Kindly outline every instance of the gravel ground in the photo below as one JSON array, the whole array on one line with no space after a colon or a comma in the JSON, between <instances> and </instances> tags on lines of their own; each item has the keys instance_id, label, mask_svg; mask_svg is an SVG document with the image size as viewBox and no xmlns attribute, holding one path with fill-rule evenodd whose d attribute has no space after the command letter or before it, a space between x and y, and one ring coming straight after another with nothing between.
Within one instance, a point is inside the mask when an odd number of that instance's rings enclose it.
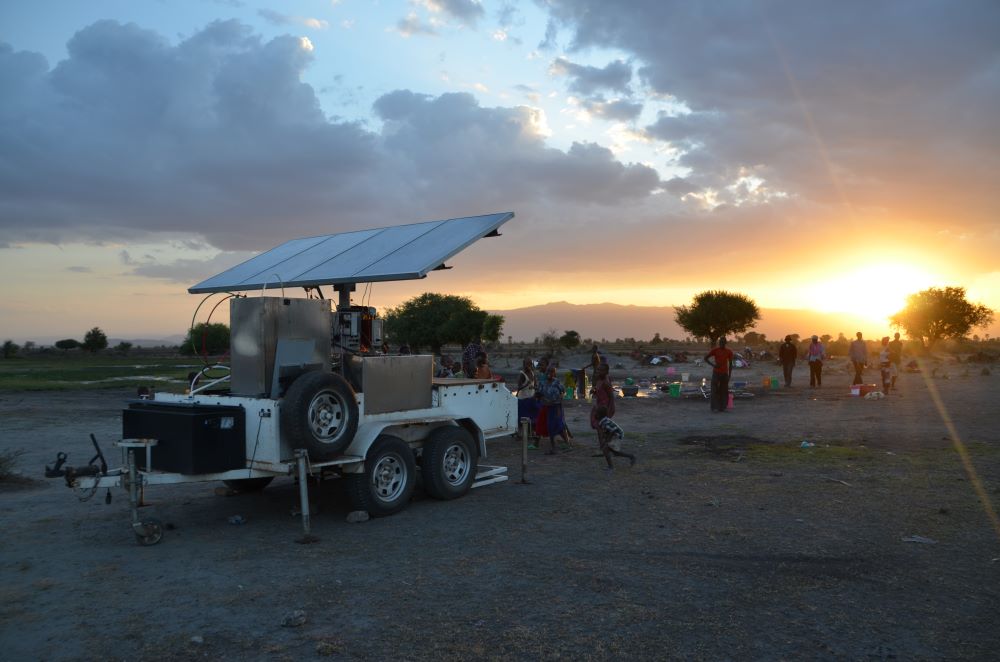
<instances>
[{"instance_id":1,"label":"gravel ground","mask_svg":"<svg viewBox=\"0 0 1000 662\"><path fill-rule=\"evenodd\" d=\"M135 545L124 491L105 506L102 492L83 504L59 480L0 481L0 571L0 649L8 660L132 659L466 659L479 658L548 659L996 659L1000 638L994 623L1000 602L1000 532L990 514L1000 495L1000 412L994 400L996 377L980 375L978 366L942 365L950 380L903 374L900 392L881 402L848 397L846 369L832 363L821 391L801 387L759 392L724 415L710 413L707 401L648 397L621 400L617 421L627 430L626 449L638 453L641 462L606 475L587 421L589 404L568 402L566 415L576 435L574 450L552 457L531 450L527 484L520 484L520 443L510 437L491 442L489 462L510 466L511 481L477 489L461 500L443 503L418 495L405 511L389 518L349 525L347 504L334 478L313 489L320 511L312 520L319 544L299 545L296 484L284 477L260 494L228 495L216 483L152 487L146 512L169 524L162 543L148 548ZM18 467L35 479L61 449L77 464L91 457L87 434L95 432L108 452L119 433L124 391L0 393L0 450L24 449ZM736 375L754 384L778 370L764 365ZM614 375L648 378L653 370L627 364ZM234 514L246 519L239 527L226 522ZM905 542L912 535L935 542Z\"/></svg>"}]
</instances>

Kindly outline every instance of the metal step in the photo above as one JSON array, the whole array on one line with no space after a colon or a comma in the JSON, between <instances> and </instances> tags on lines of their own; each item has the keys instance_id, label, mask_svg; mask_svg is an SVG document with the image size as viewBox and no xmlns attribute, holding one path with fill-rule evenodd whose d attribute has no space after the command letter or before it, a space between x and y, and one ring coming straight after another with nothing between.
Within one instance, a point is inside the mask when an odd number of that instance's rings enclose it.
<instances>
[{"instance_id":1,"label":"metal step","mask_svg":"<svg viewBox=\"0 0 1000 662\"><path fill-rule=\"evenodd\" d=\"M496 483L503 482L508 480L507 472L508 470L506 466L483 465L478 465L477 469L477 473L471 488L475 488Z\"/></svg>"}]
</instances>

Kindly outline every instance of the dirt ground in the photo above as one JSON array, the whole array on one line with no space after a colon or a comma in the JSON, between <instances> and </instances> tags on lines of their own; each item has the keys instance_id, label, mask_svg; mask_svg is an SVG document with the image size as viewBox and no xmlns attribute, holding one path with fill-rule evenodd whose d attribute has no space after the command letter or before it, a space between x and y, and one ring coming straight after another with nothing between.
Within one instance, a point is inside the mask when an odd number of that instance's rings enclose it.
<instances>
[{"instance_id":1,"label":"dirt ground","mask_svg":"<svg viewBox=\"0 0 1000 662\"><path fill-rule=\"evenodd\" d=\"M135 659L555 659L854 660L995 659L1000 645L1000 534L990 509L1000 500L1000 407L996 406L997 375L981 375L979 366L941 362L937 374L902 374L899 391L879 402L849 397L844 361L828 363L823 389L809 390L805 366L799 364L792 389L761 390L726 414L711 414L706 400L647 397L622 399L617 417L640 464L605 475L587 419L589 404L567 402L567 417L576 435L574 450L551 457L531 450L527 484L520 484L520 445L511 437L490 442L490 462L510 466L511 481L478 489L456 502L437 502L419 494L402 514L355 525L344 521L349 509L335 478L314 491L321 511L311 520L319 543L300 546L294 481L284 477L260 494L225 496L215 483L149 488L147 513L169 525L161 545L139 547L130 529L126 494L116 490L109 506L101 493L83 504L58 480L0 482L0 647L6 660ZM130 394L120 391L0 393L0 450L25 449L18 467L36 479L61 450L79 465L91 457L87 434L96 433L110 459L120 430L120 410ZM768 364L736 372L753 386L780 369ZM666 368L636 368L625 361L616 378L663 376ZM290 627L281 624L295 609L304 612L304 623ZM709 374L702 366L690 369L694 381ZM243 526L227 523L234 514L246 518Z\"/></svg>"}]
</instances>

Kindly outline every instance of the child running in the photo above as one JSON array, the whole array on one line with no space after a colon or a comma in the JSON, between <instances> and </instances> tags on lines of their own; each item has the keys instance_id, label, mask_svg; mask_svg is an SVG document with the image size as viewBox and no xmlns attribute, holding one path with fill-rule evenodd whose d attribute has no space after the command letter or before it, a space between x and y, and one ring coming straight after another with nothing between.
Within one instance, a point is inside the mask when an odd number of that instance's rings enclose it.
<instances>
[{"instance_id":1,"label":"child running","mask_svg":"<svg viewBox=\"0 0 1000 662\"><path fill-rule=\"evenodd\" d=\"M601 404L594 409L594 416L597 420L597 432L600 449L606 459L607 465L606 471L609 473L613 472L614 467L611 455L629 458L630 466L634 466L636 462L636 456L620 450L619 443L624 437L624 431L614 420L609 417L607 408Z\"/></svg>"}]
</instances>

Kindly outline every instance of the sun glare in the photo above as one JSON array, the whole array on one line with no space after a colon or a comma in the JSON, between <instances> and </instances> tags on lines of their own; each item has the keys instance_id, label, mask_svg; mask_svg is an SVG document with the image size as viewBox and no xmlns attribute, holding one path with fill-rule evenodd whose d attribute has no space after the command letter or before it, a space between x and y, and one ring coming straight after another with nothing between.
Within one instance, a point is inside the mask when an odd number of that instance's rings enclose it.
<instances>
[{"instance_id":1,"label":"sun glare","mask_svg":"<svg viewBox=\"0 0 1000 662\"><path fill-rule=\"evenodd\" d=\"M857 314L873 321L885 323L886 318L904 307L908 295L934 285L936 280L931 274L914 265L886 263L862 267L817 284L813 291L815 298L813 307L822 312L841 312Z\"/></svg>"}]
</instances>

